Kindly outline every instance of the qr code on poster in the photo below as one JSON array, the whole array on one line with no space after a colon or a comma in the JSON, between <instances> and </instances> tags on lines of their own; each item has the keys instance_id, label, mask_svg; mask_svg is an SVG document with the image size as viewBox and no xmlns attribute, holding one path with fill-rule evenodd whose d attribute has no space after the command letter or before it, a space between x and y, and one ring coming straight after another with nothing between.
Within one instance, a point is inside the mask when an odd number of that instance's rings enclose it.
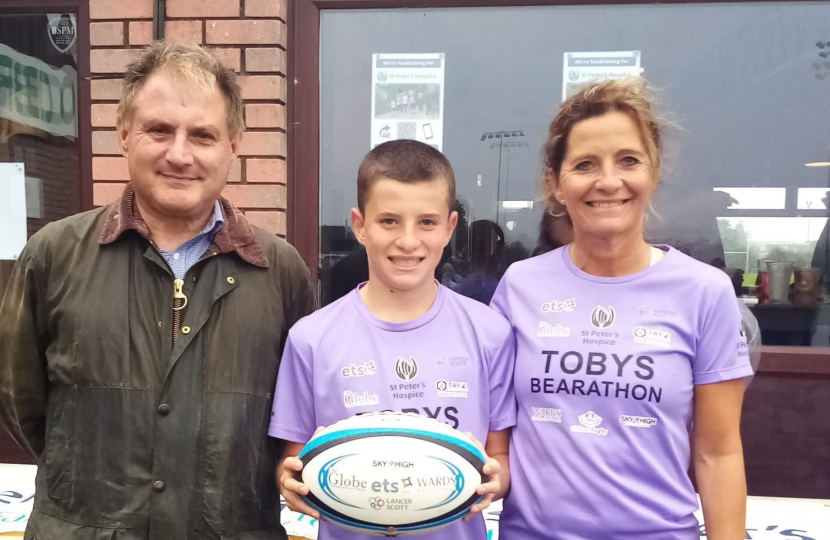
<instances>
[{"instance_id":1,"label":"qr code on poster","mask_svg":"<svg viewBox=\"0 0 830 540\"><path fill-rule=\"evenodd\" d=\"M396 139L416 139L417 122L397 122L397 130Z\"/></svg>"}]
</instances>

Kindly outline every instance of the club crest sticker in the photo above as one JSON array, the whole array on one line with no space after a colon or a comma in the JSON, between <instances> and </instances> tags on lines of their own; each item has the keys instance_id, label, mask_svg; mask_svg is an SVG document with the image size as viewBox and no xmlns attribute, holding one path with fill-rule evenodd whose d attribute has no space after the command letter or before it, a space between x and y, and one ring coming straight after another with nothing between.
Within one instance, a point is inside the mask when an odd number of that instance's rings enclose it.
<instances>
[{"instance_id":1,"label":"club crest sticker","mask_svg":"<svg viewBox=\"0 0 830 540\"><path fill-rule=\"evenodd\" d=\"M53 46L61 53L66 53L72 46L75 42L77 36L75 14L51 14L47 15L47 29L49 38Z\"/></svg>"}]
</instances>

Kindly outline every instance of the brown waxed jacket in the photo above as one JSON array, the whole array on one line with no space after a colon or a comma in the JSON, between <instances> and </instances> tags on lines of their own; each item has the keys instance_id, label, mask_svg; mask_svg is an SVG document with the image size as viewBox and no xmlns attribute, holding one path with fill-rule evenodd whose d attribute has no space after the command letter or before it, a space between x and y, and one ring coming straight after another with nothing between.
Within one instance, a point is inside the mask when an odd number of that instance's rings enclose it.
<instances>
[{"instance_id":1,"label":"brown waxed jacket","mask_svg":"<svg viewBox=\"0 0 830 540\"><path fill-rule=\"evenodd\" d=\"M267 433L281 352L290 326L316 307L309 271L293 247L270 233L253 228L227 200L220 199L225 220L205 257L186 273L181 293L187 297L187 306L174 317L174 278L162 257L148 240L149 230L134 207L134 190L128 185L119 202L48 225L32 237L17 262L0 309L0 422L39 464L35 505L25 538L41 540L165 540L202 539L273 540L286 538L279 521L279 498L275 477L277 449Z\"/></svg>"}]
</instances>

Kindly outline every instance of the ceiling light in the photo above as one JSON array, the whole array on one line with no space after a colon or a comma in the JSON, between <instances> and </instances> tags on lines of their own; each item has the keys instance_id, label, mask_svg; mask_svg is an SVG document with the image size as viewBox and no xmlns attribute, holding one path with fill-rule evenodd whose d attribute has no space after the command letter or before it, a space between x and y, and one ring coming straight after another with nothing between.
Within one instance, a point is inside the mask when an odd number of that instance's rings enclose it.
<instances>
[{"instance_id":1,"label":"ceiling light","mask_svg":"<svg viewBox=\"0 0 830 540\"><path fill-rule=\"evenodd\" d=\"M830 167L830 162L813 162L809 163L806 163L805 166L810 167Z\"/></svg>"}]
</instances>

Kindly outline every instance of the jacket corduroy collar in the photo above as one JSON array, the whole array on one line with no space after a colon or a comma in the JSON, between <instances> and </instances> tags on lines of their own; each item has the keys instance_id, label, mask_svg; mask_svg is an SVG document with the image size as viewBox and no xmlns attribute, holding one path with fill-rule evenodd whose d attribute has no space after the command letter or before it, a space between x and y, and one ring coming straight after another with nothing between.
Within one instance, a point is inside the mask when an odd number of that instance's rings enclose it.
<instances>
[{"instance_id":1,"label":"jacket corduroy collar","mask_svg":"<svg viewBox=\"0 0 830 540\"><path fill-rule=\"evenodd\" d=\"M269 267L269 262L257 239L253 228L241 212L226 199L220 196L219 201L223 212L224 222L214 238L213 243L218 249L220 253L236 252L243 260L253 265L261 267ZM133 229L145 238L150 238L150 229L142 218L135 202L135 191L132 185L128 183L119 200L115 201L108 206L106 221L98 240L100 245L105 245L113 243L125 232Z\"/></svg>"}]
</instances>

